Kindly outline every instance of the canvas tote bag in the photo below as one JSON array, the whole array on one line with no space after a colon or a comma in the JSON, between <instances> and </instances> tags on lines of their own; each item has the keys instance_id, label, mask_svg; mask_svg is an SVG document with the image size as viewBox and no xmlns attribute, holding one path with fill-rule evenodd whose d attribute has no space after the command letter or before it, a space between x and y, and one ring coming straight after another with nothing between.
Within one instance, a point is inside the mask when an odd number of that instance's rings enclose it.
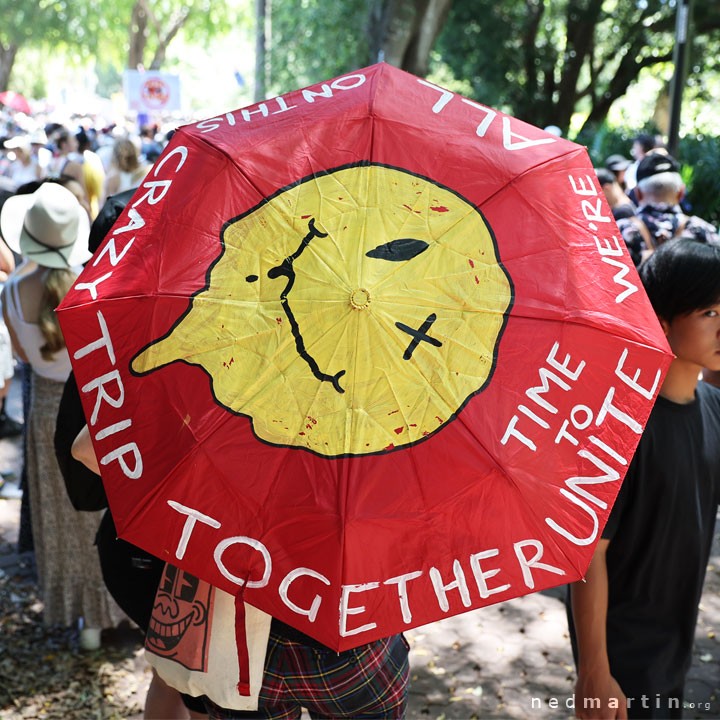
<instances>
[{"instance_id":1,"label":"canvas tote bag","mask_svg":"<svg viewBox=\"0 0 720 720\"><path fill-rule=\"evenodd\" d=\"M166 683L181 692L194 696L205 695L222 707L240 710L257 710L270 628L271 616L245 603L242 598L242 591L235 597L167 563L157 591L145 644L146 659Z\"/></svg>"}]
</instances>

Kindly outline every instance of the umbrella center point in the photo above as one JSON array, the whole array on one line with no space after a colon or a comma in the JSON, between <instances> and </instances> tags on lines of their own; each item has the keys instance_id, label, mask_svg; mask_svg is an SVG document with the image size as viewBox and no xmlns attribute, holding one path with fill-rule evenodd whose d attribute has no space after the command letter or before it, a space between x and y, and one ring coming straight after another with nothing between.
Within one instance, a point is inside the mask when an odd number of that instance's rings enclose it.
<instances>
[{"instance_id":1,"label":"umbrella center point","mask_svg":"<svg viewBox=\"0 0 720 720\"><path fill-rule=\"evenodd\" d=\"M365 289L361 288L352 292L350 296L350 303L353 308L357 310L361 310L366 309L369 305L371 300L369 292Z\"/></svg>"}]
</instances>

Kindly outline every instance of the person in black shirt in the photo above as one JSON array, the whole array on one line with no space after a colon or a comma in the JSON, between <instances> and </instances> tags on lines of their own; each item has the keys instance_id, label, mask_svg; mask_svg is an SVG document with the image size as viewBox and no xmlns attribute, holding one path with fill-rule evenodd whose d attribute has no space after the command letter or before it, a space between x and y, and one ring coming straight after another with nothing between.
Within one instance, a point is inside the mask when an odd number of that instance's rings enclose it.
<instances>
[{"instance_id":1,"label":"person in black shirt","mask_svg":"<svg viewBox=\"0 0 720 720\"><path fill-rule=\"evenodd\" d=\"M569 623L578 672L575 700L576 714L581 718L655 718L682 717L683 685L690 665L694 631L720 496L720 390L697 380L703 368L720 370L720 247L679 238L662 245L640 268L641 279L675 355L585 578L570 587Z\"/></svg>"}]
</instances>

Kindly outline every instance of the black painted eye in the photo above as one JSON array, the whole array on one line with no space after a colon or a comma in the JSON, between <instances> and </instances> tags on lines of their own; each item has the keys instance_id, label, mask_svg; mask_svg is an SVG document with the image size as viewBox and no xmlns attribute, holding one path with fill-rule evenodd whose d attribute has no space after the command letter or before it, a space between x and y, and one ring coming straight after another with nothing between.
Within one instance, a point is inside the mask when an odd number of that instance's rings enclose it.
<instances>
[{"instance_id":1,"label":"black painted eye","mask_svg":"<svg viewBox=\"0 0 720 720\"><path fill-rule=\"evenodd\" d=\"M168 595L172 594L173 587L176 577L177 572L177 568L171 565L167 565L165 571L162 585L161 589Z\"/></svg>"},{"instance_id":2,"label":"black painted eye","mask_svg":"<svg viewBox=\"0 0 720 720\"><path fill-rule=\"evenodd\" d=\"M379 259L394 262L401 262L410 260L426 250L429 246L428 243L418 239L410 238L400 238L378 246L366 253L367 257Z\"/></svg>"}]
</instances>

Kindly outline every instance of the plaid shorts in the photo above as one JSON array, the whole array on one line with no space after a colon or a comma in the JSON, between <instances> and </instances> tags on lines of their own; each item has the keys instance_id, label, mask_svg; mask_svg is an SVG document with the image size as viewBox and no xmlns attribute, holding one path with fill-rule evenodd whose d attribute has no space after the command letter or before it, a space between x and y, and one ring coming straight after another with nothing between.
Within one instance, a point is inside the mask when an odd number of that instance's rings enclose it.
<instances>
[{"instance_id":1,"label":"plaid shorts","mask_svg":"<svg viewBox=\"0 0 720 720\"><path fill-rule=\"evenodd\" d=\"M396 635L340 653L307 646L284 638L271 632L267 652L258 710L249 712L221 708L206 698L206 707L212 720L233 720L237 718L264 718L268 720L300 719L302 707L306 708L312 718L355 718L360 719L381 718L394 719L403 717L406 708L409 675L408 644L403 635Z\"/></svg>"}]
</instances>

